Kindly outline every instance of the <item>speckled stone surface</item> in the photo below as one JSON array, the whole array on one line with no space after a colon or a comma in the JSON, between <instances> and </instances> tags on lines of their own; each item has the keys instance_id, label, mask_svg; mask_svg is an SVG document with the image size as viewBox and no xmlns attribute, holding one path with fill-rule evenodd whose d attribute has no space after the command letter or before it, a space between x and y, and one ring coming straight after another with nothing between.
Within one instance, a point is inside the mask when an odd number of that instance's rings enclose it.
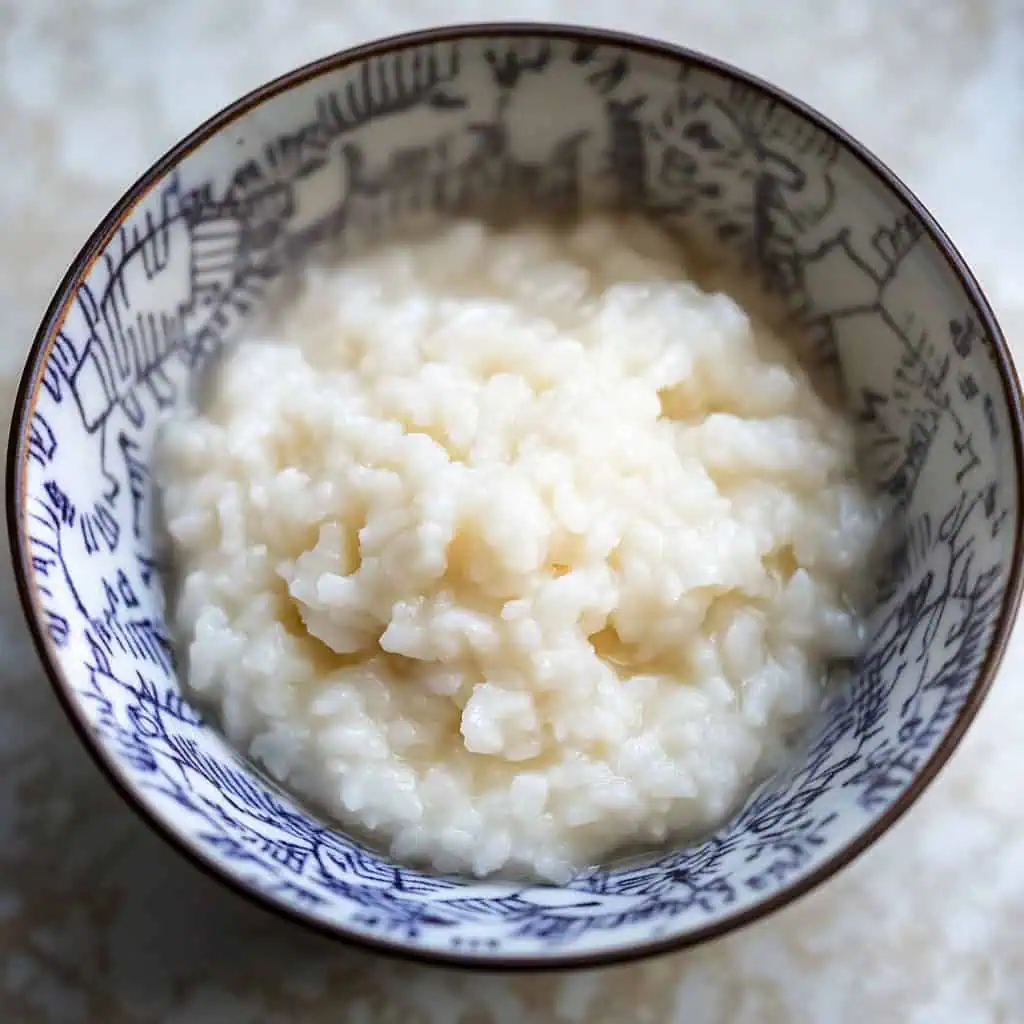
<instances>
[{"instance_id":1,"label":"speckled stone surface","mask_svg":"<svg viewBox=\"0 0 1024 1024\"><path fill-rule=\"evenodd\" d=\"M417 968L359 954L269 917L199 875L134 818L89 762L44 681L25 634L4 558L0 589L0 1018L4 1023L331 1024L342 1022L473 1024L544 1021L790 1024L804 1021L981 1024L1024 1021L1024 807L1017 782L1024 767L1024 643L1018 631L993 695L952 763L901 825L845 873L791 909L716 944L640 965L587 973L510 979ZM168 145L241 92L304 61L372 37L426 25L491 17L587 22L668 38L738 63L809 100L865 141L911 185L945 225L979 275L1019 356L1024 350L1024 207L1017 198L1024 155L1024 6L1017 0L850 0L827 7L816 0L658 2L654 0L535 0L492 7L466 0L355 3L350 0L177 0L164 4L107 0L0 0L0 308L4 330L0 377L6 410L23 355L51 292L79 245L120 192Z\"/></svg>"}]
</instances>

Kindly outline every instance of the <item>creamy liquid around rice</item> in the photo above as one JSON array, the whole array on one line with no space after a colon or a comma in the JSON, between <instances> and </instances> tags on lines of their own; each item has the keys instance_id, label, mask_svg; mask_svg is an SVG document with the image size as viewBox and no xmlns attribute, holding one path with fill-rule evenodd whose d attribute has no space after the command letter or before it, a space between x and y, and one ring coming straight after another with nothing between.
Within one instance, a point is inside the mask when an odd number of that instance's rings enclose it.
<instances>
[{"instance_id":1,"label":"creamy liquid around rice","mask_svg":"<svg viewBox=\"0 0 1024 1024\"><path fill-rule=\"evenodd\" d=\"M410 244L386 247L337 267L307 270L298 293L263 334L245 339L225 360L204 408L168 420L158 442L158 477L180 585L173 613L193 693L217 708L227 736L288 788L386 846L396 858L478 876L508 870L558 882L624 847L714 828L777 763L789 737L816 705L828 663L857 654L864 626L854 610L880 517L858 478L852 429L818 394L784 342L725 295L704 292L686 274L676 247L644 223L592 217L571 228L494 229L469 221Z\"/></svg>"}]
</instances>

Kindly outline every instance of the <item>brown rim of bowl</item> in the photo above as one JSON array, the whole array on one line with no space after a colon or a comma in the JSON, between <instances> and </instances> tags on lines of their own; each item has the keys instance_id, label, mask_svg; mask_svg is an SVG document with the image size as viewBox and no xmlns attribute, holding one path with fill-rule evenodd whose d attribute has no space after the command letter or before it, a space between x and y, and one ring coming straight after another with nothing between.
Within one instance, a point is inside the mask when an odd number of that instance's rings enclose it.
<instances>
[{"instance_id":1,"label":"brown rim of bowl","mask_svg":"<svg viewBox=\"0 0 1024 1024\"><path fill-rule=\"evenodd\" d=\"M879 839L918 799L956 749L988 693L1008 644L1024 584L1020 554L1024 532L1024 415L1020 385L1005 338L980 287L957 250L921 202L892 171L835 123L783 90L726 63L681 47L626 33L565 25L523 22L466 24L396 35L348 49L303 66L260 87L215 114L155 162L122 196L76 256L50 303L29 352L16 397L8 445L6 499L12 565L24 614L47 676L86 749L120 795L154 831L201 870L256 905L327 936L376 952L426 964L500 971L600 967L684 949L727 934L771 914L817 888ZM597 953L507 956L429 950L348 932L249 888L196 848L142 802L82 716L43 629L31 575L22 514L26 429L35 407L41 369L79 283L132 209L170 169L215 134L268 99L305 82L358 61L418 45L489 37L539 37L555 40L578 39L630 49L665 59L685 62L763 93L833 137L914 213L958 279L990 337L1011 419L1018 506L1012 562L998 621L977 678L964 705L937 748L898 800L866 829L817 868L756 905L687 934Z\"/></svg>"}]
</instances>

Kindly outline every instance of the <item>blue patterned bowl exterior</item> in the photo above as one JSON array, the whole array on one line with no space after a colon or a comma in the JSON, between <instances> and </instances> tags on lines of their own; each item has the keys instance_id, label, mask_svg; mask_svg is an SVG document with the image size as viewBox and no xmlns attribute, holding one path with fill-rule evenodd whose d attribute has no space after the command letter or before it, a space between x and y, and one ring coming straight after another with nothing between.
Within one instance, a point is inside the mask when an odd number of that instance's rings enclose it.
<instances>
[{"instance_id":1,"label":"blue patterned bowl exterior","mask_svg":"<svg viewBox=\"0 0 1024 1024\"><path fill-rule=\"evenodd\" d=\"M575 29L500 26L440 31L369 46L305 68L249 96L209 122L157 164L114 210L82 252L54 300L28 361L11 439L8 485L13 553L25 605L50 677L91 751L123 793L175 844L223 881L307 923L383 949L488 966L544 966L605 962L684 945L751 920L813 886L869 844L911 803L953 750L992 680L1019 599L1021 400L1005 344L975 282L926 212L886 170L819 116L762 84L705 58L640 40ZM397 866L324 825L244 764L183 696L170 651L153 545L150 459L157 416L187 399L194 378L260 305L284 271L307 252L382 236L413 219L476 210L494 204L570 212L594 201L646 210L679 235L734 262L772 294L813 341L813 358L836 373L861 430L872 473L895 509L893 542L870 618L870 645L854 678L832 694L800 757L707 842L641 864L587 873L565 888L445 879Z\"/></svg>"}]
</instances>

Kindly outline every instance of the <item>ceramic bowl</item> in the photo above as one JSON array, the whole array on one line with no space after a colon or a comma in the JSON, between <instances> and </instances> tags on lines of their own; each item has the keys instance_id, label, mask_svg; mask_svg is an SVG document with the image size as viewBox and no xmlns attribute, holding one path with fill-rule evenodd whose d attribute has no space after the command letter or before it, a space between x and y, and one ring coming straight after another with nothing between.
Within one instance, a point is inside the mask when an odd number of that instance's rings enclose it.
<instances>
[{"instance_id":1,"label":"ceramic bowl","mask_svg":"<svg viewBox=\"0 0 1024 1024\"><path fill-rule=\"evenodd\" d=\"M335 936L430 960L491 967L543 967L605 963L685 946L752 921L808 891L864 850L910 806L953 752L994 678L1021 592L1021 397L1005 342L975 280L936 223L894 175L834 125L796 100L730 67L680 48L604 32L549 26L479 26L432 31L364 46L298 70L239 100L176 146L133 186L84 245L46 313L25 368L8 449L9 538L24 607L47 673L86 746L128 802L194 863L259 903ZM175 675L151 530L153 430L160 414L187 399L197 374L238 332L291 265L308 254L385 236L421 216L526 208L562 214L603 202L645 211L691 243L729 262L768 292L811 342L810 359L839 382L861 434L869 471L894 510L892 540L870 615L870 644L850 682L832 692L798 756L708 841L619 869L593 870L561 888L444 878L394 865L312 816L247 766L190 704Z\"/></svg>"}]
</instances>

